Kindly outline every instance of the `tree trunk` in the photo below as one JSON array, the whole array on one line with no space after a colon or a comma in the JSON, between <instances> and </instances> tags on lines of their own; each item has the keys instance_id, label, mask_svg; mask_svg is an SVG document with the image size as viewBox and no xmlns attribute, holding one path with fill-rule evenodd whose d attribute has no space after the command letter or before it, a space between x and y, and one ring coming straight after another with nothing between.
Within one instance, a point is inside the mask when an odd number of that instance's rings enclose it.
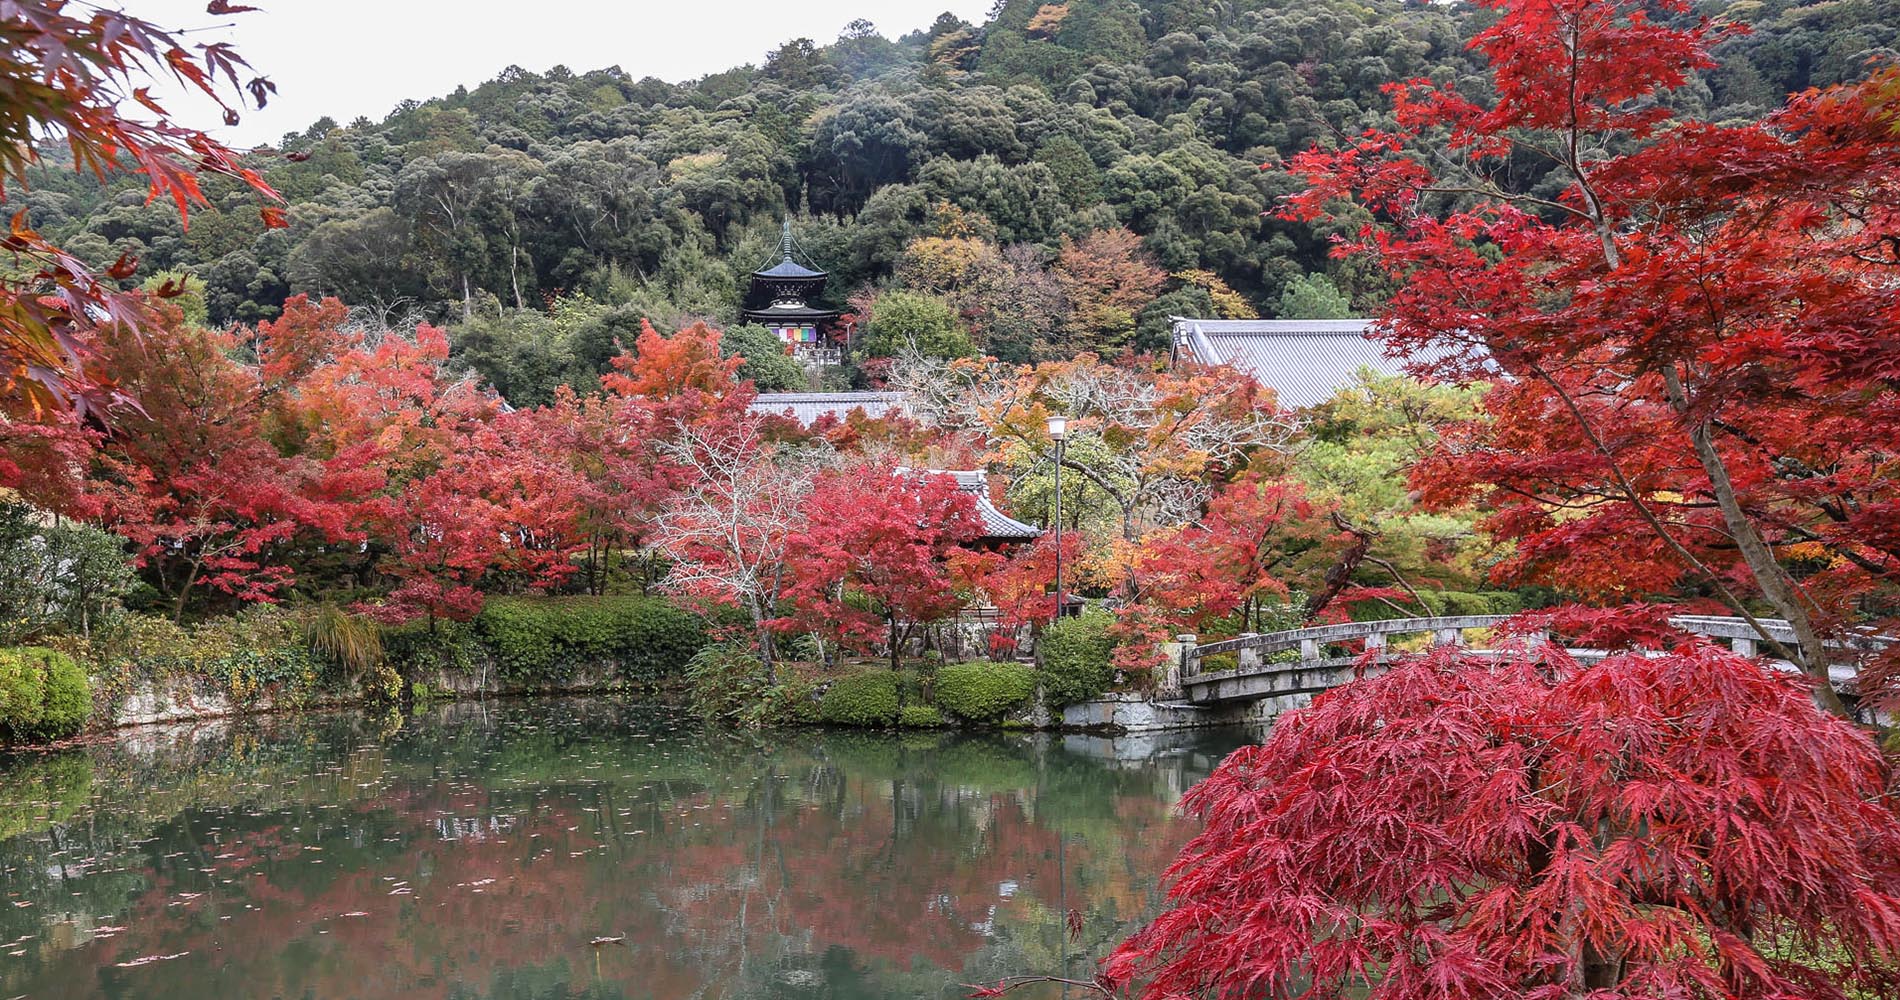
<instances>
[{"instance_id":1,"label":"tree trunk","mask_svg":"<svg viewBox=\"0 0 1900 1000\"><path fill-rule=\"evenodd\" d=\"M193 560L185 580L181 585L175 602L173 620L175 624L182 624L182 617L189 593L195 583L199 570L199 563Z\"/></svg>"},{"instance_id":2,"label":"tree trunk","mask_svg":"<svg viewBox=\"0 0 1900 1000\"><path fill-rule=\"evenodd\" d=\"M525 309L520 286L519 275L519 261L520 251L518 246L512 246L511 251L511 262L510 266L512 287L517 310Z\"/></svg>"},{"instance_id":3,"label":"tree trunk","mask_svg":"<svg viewBox=\"0 0 1900 1000\"><path fill-rule=\"evenodd\" d=\"M1373 533L1365 529L1352 526L1335 515L1335 523L1343 530L1354 536L1354 542L1342 552L1333 566L1328 570L1321 590L1308 598L1303 610L1304 617L1311 619L1330 604L1348 585L1352 576L1367 555L1373 540Z\"/></svg>"},{"instance_id":4,"label":"tree trunk","mask_svg":"<svg viewBox=\"0 0 1900 1000\"><path fill-rule=\"evenodd\" d=\"M767 686L776 686L775 653L775 646L774 637L770 629L760 625L758 629L758 643Z\"/></svg>"},{"instance_id":5,"label":"tree trunk","mask_svg":"<svg viewBox=\"0 0 1900 1000\"><path fill-rule=\"evenodd\" d=\"M1795 632L1801 661L1798 666L1817 681L1813 697L1820 707L1843 718L1852 717L1830 682L1826 646L1796 585L1741 505L1725 462L1714 441L1710 423L1705 419L1696 419L1687 427L1696 455L1708 477L1724 523L1754 576L1764 598ZM1689 401L1674 363L1662 371L1666 392L1673 409L1687 421L1690 417Z\"/></svg>"},{"instance_id":6,"label":"tree trunk","mask_svg":"<svg viewBox=\"0 0 1900 1000\"><path fill-rule=\"evenodd\" d=\"M898 626L895 614L887 615L889 634L889 656L890 668L894 671L901 670Z\"/></svg>"}]
</instances>

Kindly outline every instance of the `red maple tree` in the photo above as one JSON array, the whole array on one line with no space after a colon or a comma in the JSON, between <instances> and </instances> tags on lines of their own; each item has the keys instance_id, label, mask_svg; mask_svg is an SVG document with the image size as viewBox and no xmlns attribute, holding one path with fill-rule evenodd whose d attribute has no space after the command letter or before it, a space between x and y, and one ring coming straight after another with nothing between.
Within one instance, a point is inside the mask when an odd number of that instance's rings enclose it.
<instances>
[{"instance_id":1,"label":"red maple tree","mask_svg":"<svg viewBox=\"0 0 1900 1000\"><path fill-rule=\"evenodd\" d=\"M1887 792L1888 766L1867 735L1813 706L1805 680L1704 645L1658 655L1622 654L1585 670L1552 646L1502 663L1441 652L1321 696L1310 709L1282 718L1265 744L1236 751L1183 804L1207 825L1170 869L1169 909L1106 962L1104 987L1136 986L1141 996L1356 996L1384 1000L1460 997L1585 998L1766 997L1838 1000L1895 995L1900 979L1900 807Z\"/></svg>"},{"instance_id":2,"label":"red maple tree","mask_svg":"<svg viewBox=\"0 0 1900 1000\"><path fill-rule=\"evenodd\" d=\"M1900 492L1889 474L1900 432L1900 342L1890 335L1900 311L1891 283L1900 248L1889 236L1900 224L1900 67L1876 68L1863 82L1799 95L1761 122L1732 127L1672 119L1666 93L1706 66L1713 29L1679 2L1491 0L1499 19L1474 40L1496 75L1496 101L1480 105L1442 82L1393 84L1398 128L1371 131L1339 149L1310 151L1295 162L1312 186L1290 203L1295 216L1322 217L1342 198L1370 207L1378 220L1338 252L1371 259L1401 282L1382 324L1389 343L1438 378L1495 380L1482 420L1453 431L1417 476L1429 503L1479 502L1493 512L1486 528L1517 543L1500 573L1616 599L1694 584L1751 619L1762 608L1790 623L1798 641L1782 644L1761 629L1766 648L1824 677L1829 634L1900 606ZM1512 186L1522 172L1502 167L1532 161L1554 164L1554 184ZM1831 688L1817 684L1817 698L1840 712Z\"/></svg>"},{"instance_id":3,"label":"red maple tree","mask_svg":"<svg viewBox=\"0 0 1900 1000\"><path fill-rule=\"evenodd\" d=\"M959 489L953 476L898 469L877 461L863 461L824 471L816 478L807 505L805 528L791 539L789 564L795 581L787 593L795 610L794 623L828 634L846 644L860 646L882 635L888 643L891 667L898 668L904 643L917 624L938 620L955 611L968 599L953 586L951 556L984 533L974 498Z\"/></svg>"},{"instance_id":4,"label":"red maple tree","mask_svg":"<svg viewBox=\"0 0 1900 1000\"><path fill-rule=\"evenodd\" d=\"M43 143L53 139L67 146L75 169L97 175L132 170L147 177L150 199L169 198L185 219L191 206L208 204L198 181L205 174L229 176L259 194L265 226L286 226L275 191L232 151L201 130L180 125L149 91L151 82L169 78L190 94L208 96L221 107L226 124L235 124L246 97L261 108L275 87L261 76L238 82L250 68L227 43L193 44L184 36L122 11L55 0L17 0L0 9L0 30L7 38L0 67L0 197L9 185L24 188ZM137 262L126 255L108 264L102 275L31 228L24 210L14 213L4 242L13 264L0 280L0 413L7 423L126 408L133 398L99 364L91 341L109 326L137 328L162 322L143 293L121 291L117 283L136 274ZM208 9L225 15L257 9L215 0ZM11 477L20 465L0 460L0 475ZM183 288L167 283L160 295L175 295Z\"/></svg>"},{"instance_id":5,"label":"red maple tree","mask_svg":"<svg viewBox=\"0 0 1900 1000\"><path fill-rule=\"evenodd\" d=\"M284 545L306 529L333 541L362 537L352 508L363 485L361 469L327 463L292 446L280 448L273 438L298 438L283 408L284 382L234 360L239 335L191 327L173 306L156 305L150 337L125 324L101 330L90 352L94 368L146 403L145 410L123 413L106 433L88 433L86 475L79 495L27 493L27 498L54 511L88 513L130 541L137 559L180 617L195 594L206 588L242 601L268 601L295 579Z\"/></svg>"}]
</instances>

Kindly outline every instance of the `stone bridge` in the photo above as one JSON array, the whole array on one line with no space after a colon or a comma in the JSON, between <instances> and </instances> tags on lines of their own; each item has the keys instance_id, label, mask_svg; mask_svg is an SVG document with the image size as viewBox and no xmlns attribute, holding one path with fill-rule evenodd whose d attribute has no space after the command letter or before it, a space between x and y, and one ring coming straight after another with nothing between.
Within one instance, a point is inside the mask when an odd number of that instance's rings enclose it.
<instances>
[{"instance_id":1,"label":"stone bridge","mask_svg":"<svg viewBox=\"0 0 1900 1000\"><path fill-rule=\"evenodd\" d=\"M1364 651L1380 651L1381 661L1400 650L1413 651L1428 646L1459 645L1478 655L1497 655L1500 651L1486 646L1492 631L1512 616L1484 615L1355 622L1262 634L1248 634L1199 646L1192 635L1180 636L1179 688L1187 704L1208 709L1251 703L1248 715L1260 719L1307 703L1314 694L1350 681ZM1682 630L1723 642L1740 655L1756 656L1760 637L1745 619L1703 616L1677 616L1670 621ZM1851 696L1858 660L1894 641L1891 637L1873 635L1829 644L1840 656L1829 668L1836 686ZM1768 634L1793 646L1794 634L1784 621L1763 620ZM1601 649L1569 648L1569 654L1583 662L1596 662L1611 654ZM1784 661L1773 660L1784 669L1795 669Z\"/></svg>"}]
</instances>

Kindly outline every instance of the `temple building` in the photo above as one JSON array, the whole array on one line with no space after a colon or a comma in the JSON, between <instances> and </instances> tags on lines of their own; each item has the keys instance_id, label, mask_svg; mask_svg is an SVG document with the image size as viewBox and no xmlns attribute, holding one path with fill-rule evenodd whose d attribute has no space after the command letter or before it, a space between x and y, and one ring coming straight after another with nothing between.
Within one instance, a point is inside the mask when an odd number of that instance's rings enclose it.
<instances>
[{"instance_id":1,"label":"temple building","mask_svg":"<svg viewBox=\"0 0 1900 1000\"><path fill-rule=\"evenodd\" d=\"M795 246L788 220L783 224L778 261L752 273L749 290L741 314L741 322L762 325L773 331L801 361L812 364L839 364L842 360L842 349L831 337L839 312L815 307L809 304L823 294L828 276L827 272L809 267L795 259Z\"/></svg>"},{"instance_id":2,"label":"temple building","mask_svg":"<svg viewBox=\"0 0 1900 1000\"><path fill-rule=\"evenodd\" d=\"M1274 391L1281 406L1292 409L1314 406L1330 400L1339 390L1356 384L1361 368L1382 375L1405 375L1403 363L1387 356L1382 344L1371 335L1371 319L1307 320L1230 320L1172 317L1172 362L1177 365L1186 362L1210 366L1231 365Z\"/></svg>"}]
</instances>

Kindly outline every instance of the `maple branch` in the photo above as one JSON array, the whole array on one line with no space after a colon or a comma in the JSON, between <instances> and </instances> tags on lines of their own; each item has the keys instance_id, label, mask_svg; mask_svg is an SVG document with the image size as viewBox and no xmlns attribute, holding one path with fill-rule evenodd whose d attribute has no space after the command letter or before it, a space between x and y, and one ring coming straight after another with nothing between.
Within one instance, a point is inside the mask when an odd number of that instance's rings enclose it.
<instances>
[{"instance_id":1,"label":"maple branch","mask_svg":"<svg viewBox=\"0 0 1900 1000\"><path fill-rule=\"evenodd\" d=\"M1419 194L1470 194L1510 203L1519 203L1535 205L1563 212L1594 223L1594 218L1581 210L1554 200L1523 194L1512 193L1492 186L1454 185L1435 185L1417 189Z\"/></svg>"},{"instance_id":2,"label":"maple branch","mask_svg":"<svg viewBox=\"0 0 1900 1000\"><path fill-rule=\"evenodd\" d=\"M1639 515L1666 544L1699 573L1704 576L1737 614L1745 619L1761 640L1783 658L1795 662L1803 662L1793 652L1769 633L1766 627L1750 612L1716 572L1680 542L1640 496L1623 472L1613 453L1597 433L1570 393L1540 365L1533 362L1527 366L1558 395L1583 433L1605 460L1607 469L1624 492L1625 497Z\"/></svg>"},{"instance_id":3,"label":"maple branch","mask_svg":"<svg viewBox=\"0 0 1900 1000\"><path fill-rule=\"evenodd\" d=\"M1385 569L1412 597L1420 607L1430 611L1429 606L1418 592L1396 568L1393 564L1382 558L1368 556L1366 560Z\"/></svg>"},{"instance_id":4,"label":"maple branch","mask_svg":"<svg viewBox=\"0 0 1900 1000\"><path fill-rule=\"evenodd\" d=\"M1016 989L1033 984L1051 984L1082 989L1094 993L1107 1000L1113 1000L1114 994L1105 984L1095 980L1083 980L1047 975L1024 975L1005 977L992 986L964 985L973 991L968 996L974 999L1000 997Z\"/></svg>"}]
</instances>

